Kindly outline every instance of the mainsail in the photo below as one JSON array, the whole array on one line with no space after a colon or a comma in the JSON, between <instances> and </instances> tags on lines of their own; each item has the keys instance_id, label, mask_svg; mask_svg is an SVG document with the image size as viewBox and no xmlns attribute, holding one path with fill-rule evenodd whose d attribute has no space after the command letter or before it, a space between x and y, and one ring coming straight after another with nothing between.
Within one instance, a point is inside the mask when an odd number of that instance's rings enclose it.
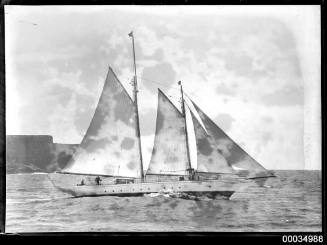
<instances>
[{"instance_id":1,"label":"mainsail","mask_svg":"<svg viewBox=\"0 0 327 245\"><path fill-rule=\"evenodd\" d=\"M132 177L140 177L140 161L138 140L136 128L136 116L134 103L110 67L109 69L102 93L100 98L92 120L82 142L68 165L64 171L68 172L92 174L97 174Z\"/></svg>"},{"instance_id":2,"label":"mainsail","mask_svg":"<svg viewBox=\"0 0 327 245\"><path fill-rule=\"evenodd\" d=\"M188 168L188 163L186 139L184 117L172 103L163 93L159 88L158 91L158 106L156 124L156 130L153 150L149 166L146 174L156 174L179 175L187 175L186 169Z\"/></svg>"},{"instance_id":3,"label":"mainsail","mask_svg":"<svg viewBox=\"0 0 327 245\"><path fill-rule=\"evenodd\" d=\"M214 140L217 150L222 156L226 159L227 163L236 169L242 170L238 172L243 174L242 175L249 177L261 177L272 176L272 174L270 173L262 166L248 154L236 143L221 129L192 101L193 105L202 121L207 131L210 138ZM208 148L202 145L203 150ZM198 159L198 164L201 163ZM213 145L208 145L211 147Z\"/></svg>"},{"instance_id":4,"label":"mainsail","mask_svg":"<svg viewBox=\"0 0 327 245\"><path fill-rule=\"evenodd\" d=\"M193 123L197 149L197 172L218 173L233 173L234 171L220 151L219 147L216 143L215 139L210 135L209 136L196 118L191 110L192 119Z\"/></svg>"}]
</instances>

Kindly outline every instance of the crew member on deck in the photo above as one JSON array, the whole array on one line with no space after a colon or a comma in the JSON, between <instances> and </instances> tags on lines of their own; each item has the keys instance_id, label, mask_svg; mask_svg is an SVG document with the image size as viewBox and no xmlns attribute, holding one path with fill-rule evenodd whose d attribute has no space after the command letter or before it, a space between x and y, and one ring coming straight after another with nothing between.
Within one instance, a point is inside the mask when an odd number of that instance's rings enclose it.
<instances>
[{"instance_id":1,"label":"crew member on deck","mask_svg":"<svg viewBox=\"0 0 327 245\"><path fill-rule=\"evenodd\" d=\"M95 179L96 184L98 185L102 184L100 182L102 181L100 177L98 175Z\"/></svg>"}]
</instances>

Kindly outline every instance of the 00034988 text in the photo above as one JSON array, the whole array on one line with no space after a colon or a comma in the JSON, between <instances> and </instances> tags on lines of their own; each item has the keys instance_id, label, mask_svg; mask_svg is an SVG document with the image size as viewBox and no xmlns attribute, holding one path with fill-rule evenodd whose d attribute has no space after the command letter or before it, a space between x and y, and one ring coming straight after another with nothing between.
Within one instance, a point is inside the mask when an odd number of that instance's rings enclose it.
<instances>
[{"instance_id":1,"label":"00034988 text","mask_svg":"<svg viewBox=\"0 0 327 245\"><path fill-rule=\"evenodd\" d=\"M310 243L322 243L323 241L323 236L321 235L283 235L282 238L283 243L303 243L301 242Z\"/></svg>"}]
</instances>

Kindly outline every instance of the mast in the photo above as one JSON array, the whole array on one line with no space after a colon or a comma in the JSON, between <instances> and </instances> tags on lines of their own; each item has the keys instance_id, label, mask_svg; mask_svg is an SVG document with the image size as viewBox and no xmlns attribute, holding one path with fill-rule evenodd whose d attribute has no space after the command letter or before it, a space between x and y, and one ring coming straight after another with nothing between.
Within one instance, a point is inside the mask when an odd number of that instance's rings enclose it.
<instances>
[{"instance_id":1,"label":"mast","mask_svg":"<svg viewBox=\"0 0 327 245\"><path fill-rule=\"evenodd\" d=\"M135 51L134 40L133 31L132 31L128 34L130 38L131 37L132 37L133 55L134 72L133 87L134 88L133 90L135 107L136 119L136 131L139 143L139 148L140 164L140 168L141 178L142 182L144 180L143 163L142 152L141 141L140 126L139 122L138 103L137 95L138 91L137 84L136 66L135 55Z\"/></svg>"},{"instance_id":2,"label":"mast","mask_svg":"<svg viewBox=\"0 0 327 245\"><path fill-rule=\"evenodd\" d=\"M190 154L188 138L187 125L186 118L185 107L184 103L183 90L181 81L179 81L178 84L180 85L181 95L181 100L182 114L184 118L185 127L186 143L187 152L188 164L188 169L189 175L193 180L193 170L191 166L190 158Z\"/></svg>"}]
</instances>

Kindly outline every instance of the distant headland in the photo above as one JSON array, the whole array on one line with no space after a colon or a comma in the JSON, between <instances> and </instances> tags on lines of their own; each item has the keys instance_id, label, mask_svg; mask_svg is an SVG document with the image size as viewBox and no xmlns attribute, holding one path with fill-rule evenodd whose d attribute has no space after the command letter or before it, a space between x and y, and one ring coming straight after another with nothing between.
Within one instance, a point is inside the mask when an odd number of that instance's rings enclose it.
<instances>
[{"instance_id":1,"label":"distant headland","mask_svg":"<svg viewBox=\"0 0 327 245\"><path fill-rule=\"evenodd\" d=\"M54 143L52 135L6 135L6 174L42 172L52 172L57 171L65 167L68 162L71 158L76 149L77 144L66 144Z\"/></svg>"}]
</instances>

